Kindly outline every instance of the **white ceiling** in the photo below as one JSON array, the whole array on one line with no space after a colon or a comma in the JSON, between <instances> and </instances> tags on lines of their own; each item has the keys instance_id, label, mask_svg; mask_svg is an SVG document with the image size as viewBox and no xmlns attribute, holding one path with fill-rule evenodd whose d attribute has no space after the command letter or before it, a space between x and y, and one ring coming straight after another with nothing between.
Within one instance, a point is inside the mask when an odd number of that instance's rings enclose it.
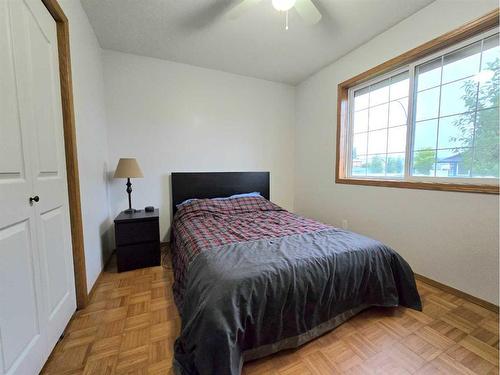
<instances>
[{"instance_id":1,"label":"white ceiling","mask_svg":"<svg viewBox=\"0 0 500 375\"><path fill-rule=\"evenodd\" d=\"M324 16L318 25L306 26L295 10L290 11L289 30L284 30L284 15L274 10L270 0L264 0L236 20L220 17L239 0L81 0L102 48L164 59L274 81L297 84L321 68L429 4L434 0L312 0Z\"/></svg>"}]
</instances>

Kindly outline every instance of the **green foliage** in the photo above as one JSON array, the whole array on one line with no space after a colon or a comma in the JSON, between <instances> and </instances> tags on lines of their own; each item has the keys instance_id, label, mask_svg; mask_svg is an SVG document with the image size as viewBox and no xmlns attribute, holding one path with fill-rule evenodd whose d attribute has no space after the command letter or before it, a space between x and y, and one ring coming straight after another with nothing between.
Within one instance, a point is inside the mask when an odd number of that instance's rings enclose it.
<instances>
[{"instance_id":1,"label":"green foliage","mask_svg":"<svg viewBox=\"0 0 500 375\"><path fill-rule=\"evenodd\" d=\"M487 69L495 72L492 79L479 85L479 88L477 82L470 80L463 84L465 93L462 98L469 112L462 115L454 124L460 131L460 136L456 137L450 138L451 141L458 142L464 147L469 147L465 151L458 148L453 151L460 153L464 169L469 169L472 165L472 172L473 176L490 176L499 177L499 171L499 103L500 59L498 59L488 64ZM478 100L478 109L487 108L491 109L479 110L476 116L476 101ZM475 133L469 124L475 124Z\"/></svg>"},{"instance_id":2,"label":"green foliage","mask_svg":"<svg viewBox=\"0 0 500 375\"><path fill-rule=\"evenodd\" d=\"M404 161L403 157L399 157L389 156L387 159L387 164L385 169L387 174L402 174L404 169ZM369 174L384 174L384 166L386 162L384 156L374 156L371 160L362 166L366 166Z\"/></svg>"},{"instance_id":3,"label":"green foliage","mask_svg":"<svg viewBox=\"0 0 500 375\"><path fill-rule=\"evenodd\" d=\"M422 150L416 151L414 157L413 162L413 166L414 170L417 174L424 175L429 175L435 161L436 152L433 148L427 148Z\"/></svg>"},{"instance_id":4,"label":"green foliage","mask_svg":"<svg viewBox=\"0 0 500 375\"><path fill-rule=\"evenodd\" d=\"M404 159L401 157L388 156L387 165L386 170L388 174L400 174L403 172L404 164Z\"/></svg>"},{"instance_id":5,"label":"green foliage","mask_svg":"<svg viewBox=\"0 0 500 375\"><path fill-rule=\"evenodd\" d=\"M384 171L385 158L378 156L374 156L371 160L367 165L368 169L368 173L383 173Z\"/></svg>"}]
</instances>

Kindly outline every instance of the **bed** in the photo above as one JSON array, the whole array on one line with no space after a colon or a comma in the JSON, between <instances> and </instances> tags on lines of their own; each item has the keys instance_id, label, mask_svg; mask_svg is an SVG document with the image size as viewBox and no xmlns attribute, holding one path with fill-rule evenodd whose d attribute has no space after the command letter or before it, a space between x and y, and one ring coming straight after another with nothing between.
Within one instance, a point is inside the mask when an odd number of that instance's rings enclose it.
<instances>
[{"instance_id":1,"label":"bed","mask_svg":"<svg viewBox=\"0 0 500 375\"><path fill-rule=\"evenodd\" d=\"M182 321L180 334L175 343L174 368L177 374L188 375L201 374L240 375L244 361L256 359L284 349L297 347L333 329L361 311L372 306L403 306L421 311L421 303L411 268L401 256L387 246L373 239L290 213L269 200L269 172L221 172L215 173L172 173L172 205L174 212L172 227L172 258L174 274L174 296ZM248 196L226 199L233 194L259 192L262 196Z\"/></svg>"}]
</instances>

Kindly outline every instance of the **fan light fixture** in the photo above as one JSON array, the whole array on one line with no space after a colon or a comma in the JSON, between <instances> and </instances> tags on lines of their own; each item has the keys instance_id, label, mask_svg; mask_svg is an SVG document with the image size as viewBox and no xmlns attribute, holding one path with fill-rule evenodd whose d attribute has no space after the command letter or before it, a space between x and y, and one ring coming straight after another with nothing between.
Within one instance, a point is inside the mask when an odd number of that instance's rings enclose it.
<instances>
[{"instance_id":1,"label":"fan light fixture","mask_svg":"<svg viewBox=\"0 0 500 375\"><path fill-rule=\"evenodd\" d=\"M322 16L321 14L314 4L312 0L271 0L273 8L279 12L285 12L285 29L288 30L288 13L294 8L299 17L308 25L315 25L321 20ZM252 7L264 1L265 0L239 0L239 4L235 5L226 13L226 17L230 19L236 19Z\"/></svg>"},{"instance_id":2,"label":"fan light fixture","mask_svg":"<svg viewBox=\"0 0 500 375\"><path fill-rule=\"evenodd\" d=\"M272 0L272 4L275 9L279 11L287 11L291 9L295 4L296 0Z\"/></svg>"},{"instance_id":3,"label":"fan light fixture","mask_svg":"<svg viewBox=\"0 0 500 375\"><path fill-rule=\"evenodd\" d=\"M288 30L288 11L295 5L296 1L297 0L272 0L272 4L275 9L281 12L282 11L286 12L285 29Z\"/></svg>"}]
</instances>

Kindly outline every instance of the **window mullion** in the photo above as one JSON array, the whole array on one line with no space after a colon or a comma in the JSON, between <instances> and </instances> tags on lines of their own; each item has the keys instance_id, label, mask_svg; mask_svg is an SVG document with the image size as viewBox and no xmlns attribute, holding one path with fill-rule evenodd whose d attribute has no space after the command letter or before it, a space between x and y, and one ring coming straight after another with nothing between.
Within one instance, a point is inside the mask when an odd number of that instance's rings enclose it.
<instances>
[{"instance_id":1,"label":"window mullion","mask_svg":"<svg viewBox=\"0 0 500 375\"><path fill-rule=\"evenodd\" d=\"M434 177L436 177L437 169L438 154L440 135L441 113L441 100L443 89L443 82L444 60L444 55L445 57L444 53L441 57L441 61L440 82L439 88L438 105L437 123L436 138L436 142L434 162Z\"/></svg>"},{"instance_id":2,"label":"window mullion","mask_svg":"<svg viewBox=\"0 0 500 375\"><path fill-rule=\"evenodd\" d=\"M352 176L352 151L353 147L354 127L353 120L354 122L354 90L350 90L348 94L348 123L347 136L345 140L346 144L344 145L347 152L347 157L345 158L346 162L344 166L347 175L350 177Z\"/></svg>"},{"instance_id":3,"label":"window mullion","mask_svg":"<svg viewBox=\"0 0 500 375\"><path fill-rule=\"evenodd\" d=\"M473 128L472 147L472 156L469 173L469 177L472 178L473 176L473 169L476 153L476 131L478 118L479 100L480 88L481 82L477 82L476 97L476 103L475 108ZM481 42L481 49L479 65L479 74L481 73L482 69L483 52L484 46L484 38Z\"/></svg>"},{"instance_id":4,"label":"window mullion","mask_svg":"<svg viewBox=\"0 0 500 375\"><path fill-rule=\"evenodd\" d=\"M414 132L413 130L415 107L414 103L415 93L415 74L416 64L409 64L409 88L408 105L407 130L405 156L404 176L404 180L408 180L412 174L410 172L412 160L412 153Z\"/></svg>"}]
</instances>

